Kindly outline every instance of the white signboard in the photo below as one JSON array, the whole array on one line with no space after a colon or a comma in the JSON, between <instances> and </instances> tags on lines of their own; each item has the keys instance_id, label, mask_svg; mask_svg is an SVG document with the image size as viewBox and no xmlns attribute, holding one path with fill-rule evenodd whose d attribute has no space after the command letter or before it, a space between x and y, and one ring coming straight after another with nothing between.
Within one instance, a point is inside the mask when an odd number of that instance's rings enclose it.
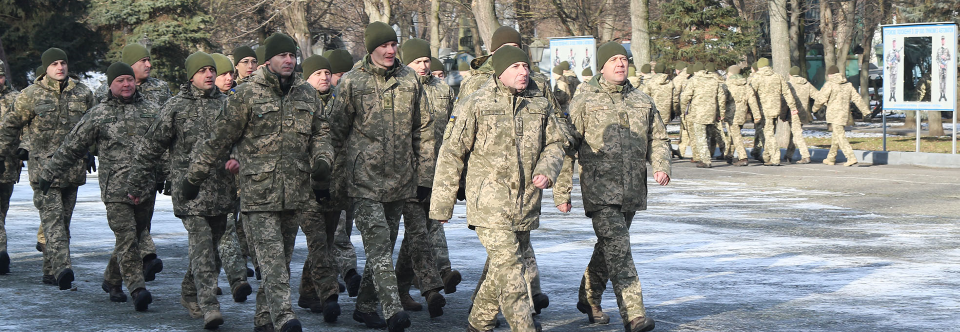
<instances>
[{"instance_id":1,"label":"white signboard","mask_svg":"<svg viewBox=\"0 0 960 332\"><path fill-rule=\"evenodd\" d=\"M551 59L550 67L546 69L552 72L553 67L559 65L562 61L566 61L570 64L570 68L582 82L583 78L581 74L584 69L591 68L592 73L597 74L596 59L596 40L591 36L583 37L551 38L549 52ZM551 85L555 87L556 83L551 74Z\"/></svg>"},{"instance_id":2,"label":"white signboard","mask_svg":"<svg viewBox=\"0 0 960 332\"><path fill-rule=\"evenodd\" d=\"M888 110L911 110L954 111L957 104L957 26L951 23L937 24L888 25L882 28L883 38L883 109Z\"/></svg>"}]
</instances>

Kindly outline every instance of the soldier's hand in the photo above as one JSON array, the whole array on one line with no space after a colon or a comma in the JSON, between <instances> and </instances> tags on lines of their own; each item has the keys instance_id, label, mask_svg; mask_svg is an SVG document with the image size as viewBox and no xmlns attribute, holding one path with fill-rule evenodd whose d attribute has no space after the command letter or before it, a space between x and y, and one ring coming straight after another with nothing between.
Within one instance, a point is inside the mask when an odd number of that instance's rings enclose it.
<instances>
[{"instance_id":1,"label":"soldier's hand","mask_svg":"<svg viewBox=\"0 0 960 332\"><path fill-rule=\"evenodd\" d=\"M191 200L196 199L198 195L200 190L200 186L192 183L185 177L181 183L181 191L183 198L187 200Z\"/></svg>"},{"instance_id":2,"label":"soldier's hand","mask_svg":"<svg viewBox=\"0 0 960 332\"><path fill-rule=\"evenodd\" d=\"M551 180L544 175L535 175L532 181L535 186L540 189L546 189L551 187L552 185Z\"/></svg>"},{"instance_id":3,"label":"soldier's hand","mask_svg":"<svg viewBox=\"0 0 960 332\"><path fill-rule=\"evenodd\" d=\"M798 115L799 113L799 109L793 109L795 110L791 110L791 114L794 115Z\"/></svg>"},{"instance_id":4,"label":"soldier's hand","mask_svg":"<svg viewBox=\"0 0 960 332\"><path fill-rule=\"evenodd\" d=\"M314 168L312 173L314 180L321 181L329 179L331 170L330 166L326 161L322 160L317 160L314 166Z\"/></svg>"},{"instance_id":5,"label":"soldier's hand","mask_svg":"<svg viewBox=\"0 0 960 332\"><path fill-rule=\"evenodd\" d=\"M668 185L670 181L670 177L664 172L656 172L655 171L654 176L655 181L659 183L660 185L664 186Z\"/></svg>"},{"instance_id":6,"label":"soldier's hand","mask_svg":"<svg viewBox=\"0 0 960 332\"><path fill-rule=\"evenodd\" d=\"M19 160L24 161L28 161L29 159L29 151L25 149L21 148L18 148L16 153L18 157Z\"/></svg>"},{"instance_id":7,"label":"soldier's hand","mask_svg":"<svg viewBox=\"0 0 960 332\"><path fill-rule=\"evenodd\" d=\"M425 201L430 198L432 191L432 189L427 187L418 186L417 189L416 194L417 200L421 202Z\"/></svg>"},{"instance_id":8,"label":"soldier's hand","mask_svg":"<svg viewBox=\"0 0 960 332\"><path fill-rule=\"evenodd\" d=\"M329 189L314 189L315 197L316 201L321 204L326 200L330 199L332 197Z\"/></svg>"},{"instance_id":9,"label":"soldier's hand","mask_svg":"<svg viewBox=\"0 0 960 332\"><path fill-rule=\"evenodd\" d=\"M568 202L568 203L561 204L557 206L558 210L563 213L568 213L572 208L572 204Z\"/></svg>"},{"instance_id":10,"label":"soldier's hand","mask_svg":"<svg viewBox=\"0 0 960 332\"><path fill-rule=\"evenodd\" d=\"M95 158L92 154L88 152L86 156L85 165L86 169L88 173L92 173L97 171L96 163L95 162Z\"/></svg>"},{"instance_id":11,"label":"soldier's hand","mask_svg":"<svg viewBox=\"0 0 960 332\"><path fill-rule=\"evenodd\" d=\"M240 165L238 161L235 159L229 159L225 164L225 169L229 171L231 173L235 175L239 173L239 169Z\"/></svg>"},{"instance_id":12,"label":"soldier's hand","mask_svg":"<svg viewBox=\"0 0 960 332\"><path fill-rule=\"evenodd\" d=\"M49 190L52 185L52 181L47 180L41 177L39 181L39 188L45 196L47 194Z\"/></svg>"},{"instance_id":13,"label":"soldier's hand","mask_svg":"<svg viewBox=\"0 0 960 332\"><path fill-rule=\"evenodd\" d=\"M133 194L128 194L127 197L131 199L133 201L134 205L139 205L140 203L140 197L136 196L131 195Z\"/></svg>"},{"instance_id":14,"label":"soldier's hand","mask_svg":"<svg viewBox=\"0 0 960 332\"><path fill-rule=\"evenodd\" d=\"M465 201L466 199L465 192L465 188L462 186L461 185L458 189L456 198L457 198L458 201Z\"/></svg>"}]
</instances>

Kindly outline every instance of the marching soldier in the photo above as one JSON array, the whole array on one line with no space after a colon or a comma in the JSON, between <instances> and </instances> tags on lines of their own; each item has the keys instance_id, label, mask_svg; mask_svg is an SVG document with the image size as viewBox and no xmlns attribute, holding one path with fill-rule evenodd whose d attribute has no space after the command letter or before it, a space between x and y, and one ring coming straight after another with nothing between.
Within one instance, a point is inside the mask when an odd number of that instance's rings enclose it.
<instances>
[{"instance_id":1,"label":"marching soldier","mask_svg":"<svg viewBox=\"0 0 960 332\"><path fill-rule=\"evenodd\" d=\"M793 95L800 102L797 104L799 108L798 112L791 111L790 121L791 135L791 139L786 151L786 159L790 162L795 150L798 149L802 158L796 163L801 164L810 163L810 154L802 134L802 124L808 123L812 121L812 115L810 111L810 101L818 91L810 82L800 75L800 68L795 66L790 69L791 76L788 82Z\"/></svg>"},{"instance_id":2,"label":"marching soldier","mask_svg":"<svg viewBox=\"0 0 960 332\"><path fill-rule=\"evenodd\" d=\"M28 159L28 152L24 147L21 141L22 146L17 149L17 153L5 156L3 163L7 171L0 175L0 275L6 274L10 272L10 260L7 250L7 238L5 228L5 221L15 183L19 182L21 173L22 161ZM0 61L0 119L9 112L12 112L14 104L19 92L7 84L3 61Z\"/></svg>"},{"instance_id":3,"label":"marching soldier","mask_svg":"<svg viewBox=\"0 0 960 332\"><path fill-rule=\"evenodd\" d=\"M167 82L154 77L150 76L152 70L151 55L145 46L136 43L125 46L121 52L121 62L125 63L134 69L136 82L138 91L143 98L162 106L172 95ZM108 81L107 84L102 84L96 94L97 100L100 101L107 97L107 91L110 84ZM151 244L152 246L152 239L150 239Z\"/></svg>"},{"instance_id":4,"label":"marching soldier","mask_svg":"<svg viewBox=\"0 0 960 332\"><path fill-rule=\"evenodd\" d=\"M690 140L689 133L691 128L686 121L685 109L682 109L678 101L674 106L673 113L677 115L680 119L681 129L679 136L681 137L678 145L679 159L682 159L685 153L687 148L690 144ZM674 86L675 93L679 96L682 92L683 88L693 72L688 69L688 64L681 61L675 65L675 76L672 81Z\"/></svg>"},{"instance_id":5,"label":"marching soldier","mask_svg":"<svg viewBox=\"0 0 960 332\"><path fill-rule=\"evenodd\" d=\"M692 127L691 135L694 149L693 157L698 161L697 168L711 168L712 151L708 151L708 133L715 130L719 117L719 105L726 105L726 92L721 88L722 83L715 73L711 75L707 72L698 72L686 85L680 97L680 102L687 110L687 121ZM695 64L694 69L700 69Z\"/></svg>"},{"instance_id":6,"label":"marching soldier","mask_svg":"<svg viewBox=\"0 0 960 332\"><path fill-rule=\"evenodd\" d=\"M762 118L755 91L750 87L746 79L740 74L741 68L735 65L727 68L727 78L725 82L725 86L729 95L730 99L726 105L727 116L725 118L729 125L730 147L730 153L726 156L730 161L736 152L738 160L731 163L735 166L748 166L748 161L747 154L744 146L741 131L746 120L746 116L748 111L752 114L755 124L759 124Z\"/></svg>"},{"instance_id":7,"label":"marching soldier","mask_svg":"<svg viewBox=\"0 0 960 332\"><path fill-rule=\"evenodd\" d=\"M763 137L765 141L763 145L763 160L765 166L780 166L780 149L776 142L775 130L777 120L781 111L782 102L784 99L791 112L799 112L795 100L792 95L786 80L771 69L768 58L761 58L758 62L758 70L751 78L754 89L757 93L763 116Z\"/></svg>"},{"instance_id":8,"label":"marching soldier","mask_svg":"<svg viewBox=\"0 0 960 332\"><path fill-rule=\"evenodd\" d=\"M643 92L652 98L662 121L667 124L671 119L671 113L677 103L679 105L679 93L673 83L665 72L666 69L664 63L659 63L654 66L654 74L649 77L643 87L634 87ZM672 145L668 144L671 150L671 156L675 156L682 158L680 151L672 149Z\"/></svg>"},{"instance_id":9,"label":"marching soldier","mask_svg":"<svg viewBox=\"0 0 960 332\"><path fill-rule=\"evenodd\" d=\"M810 111L815 112L825 105L827 107L826 114L827 122L832 132L831 147L823 163L829 165L835 165L838 146L848 161L843 165L848 167L856 165L858 161L845 135L845 127L850 115L849 105L852 101L864 116L870 113L868 106L853 87L835 65L827 69L827 81L815 95L815 102Z\"/></svg>"},{"instance_id":10,"label":"marching soldier","mask_svg":"<svg viewBox=\"0 0 960 332\"><path fill-rule=\"evenodd\" d=\"M227 96L232 95L236 91L232 89L235 85L234 77L235 69L234 65L228 57L222 54L217 53L209 54L214 60L217 66L217 75L214 83L215 85L221 93Z\"/></svg>"}]
</instances>

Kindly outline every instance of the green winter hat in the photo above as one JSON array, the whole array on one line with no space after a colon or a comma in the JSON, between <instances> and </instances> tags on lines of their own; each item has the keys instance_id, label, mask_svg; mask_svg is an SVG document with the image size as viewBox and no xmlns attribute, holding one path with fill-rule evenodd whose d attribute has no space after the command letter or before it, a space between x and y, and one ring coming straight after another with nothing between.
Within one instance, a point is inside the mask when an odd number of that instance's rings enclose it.
<instances>
[{"instance_id":1,"label":"green winter hat","mask_svg":"<svg viewBox=\"0 0 960 332\"><path fill-rule=\"evenodd\" d=\"M553 68L553 73L560 75L562 75L563 71L568 70L570 70L570 66L568 62L567 61L563 61Z\"/></svg>"},{"instance_id":2,"label":"green winter hat","mask_svg":"<svg viewBox=\"0 0 960 332\"><path fill-rule=\"evenodd\" d=\"M404 64L409 64L415 60L424 57L430 57L431 52L430 49L430 44L425 40L417 38L413 38L405 41L402 45L400 50L401 54L400 57Z\"/></svg>"},{"instance_id":3,"label":"green winter hat","mask_svg":"<svg viewBox=\"0 0 960 332\"><path fill-rule=\"evenodd\" d=\"M116 78L124 75L128 75L135 78L134 70L127 64L123 62L115 62L109 66L106 73L108 78L107 83L109 87Z\"/></svg>"},{"instance_id":4,"label":"green winter hat","mask_svg":"<svg viewBox=\"0 0 960 332\"><path fill-rule=\"evenodd\" d=\"M678 61L677 63L676 61L675 68L678 69L683 69L687 68L688 64L686 62L682 61Z\"/></svg>"},{"instance_id":5,"label":"green winter hat","mask_svg":"<svg viewBox=\"0 0 960 332\"><path fill-rule=\"evenodd\" d=\"M460 62L458 65L458 71L469 71L470 69L470 67L468 63L466 62Z\"/></svg>"},{"instance_id":6,"label":"green winter hat","mask_svg":"<svg viewBox=\"0 0 960 332\"><path fill-rule=\"evenodd\" d=\"M364 31L364 44L368 53L372 53L374 49L385 43L393 41L394 42L398 42L396 31L384 22L375 21L368 24Z\"/></svg>"},{"instance_id":7,"label":"green winter hat","mask_svg":"<svg viewBox=\"0 0 960 332\"><path fill-rule=\"evenodd\" d=\"M641 66L640 71L641 73L646 74L650 72L651 70L651 68L649 64L645 64Z\"/></svg>"},{"instance_id":8,"label":"green winter hat","mask_svg":"<svg viewBox=\"0 0 960 332\"><path fill-rule=\"evenodd\" d=\"M130 44L124 47L121 52L121 61L131 66L135 63L144 58L150 57L150 54L146 47L142 44L134 43L135 44Z\"/></svg>"},{"instance_id":9,"label":"green winter hat","mask_svg":"<svg viewBox=\"0 0 960 332\"><path fill-rule=\"evenodd\" d=\"M593 76L592 68L588 67L581 72L581 76Z\"/></svg>"},{"instance_id":10,"label":"green winter hat","mask_svg":"<svg viewBox=\"0 0 960 332\"><path fill-rule=\"evenodd\" d=\"M688 75L692 75L699 71L704 70L704 66L702 63L698 62L693 65L694 66L689 66L687 69L687 73Z\"/></svg>"},{"instance_id":11,"label":"green winter hat","mask_svg":"<svg viewBox=\"0 0 960 332\"><path fill-rule=\"evenodd\" d=\"M830 75L839 73L839 68L835 65L831 65L827 70L827 75Z\"/></svg>"},{"instance_id":12,"label":"green winter hat","mask_svg":"<svg viewBox=\"0 0 960 332\"><path fill-rule=\"evenodd\" d=\"M754 62L751 66L752 69L754 70L758 70L758 62Z\"/></svg>"},{"instance_id":13,"label":"green winter hat","mask_svg":"<svg viewBox=\"0 0 960 332\"><path fill-rule=\"evenodd\" d=\"M637 76L636 67L632 66L629 66L628 69L628 77L635 77Z\"/></svg>"},{"instance_id":14,"label":"green winter hat","mask_svg":"<svg viewBox=\"0 0 960 332\"><path fill-rule=\"evenodd\" d=\"M262 45L255 50L255 51L258 62L258 64L262 64L261 65L265 63L265 57L264 59L266 48Z\"/></svg>"},{"instance_id":15,"label":"green winter hat","mask_svg":"<svg viewBox=\"0 0 960 332\"><path fill-rule=\"evenodd\" d=\"M264 59L268 60L277 55L288 52L291 53L296 54L297 50L297 44L292 38L285 34L281 33L275 33L267 38L264 48L265 48L264 55Z\"/></svg>"},{"instance_id":16,"label":"green winter hat","mask_svg":"<svg viewBox=\"0 0 960 332\"><path fill-rule=\"evenodd\" d=\"M353 63L353 58L347 50L341 49L336 49L324 52L323 57L327 59L330 64L332 74L344 73L352 69Z\"/></svg>"},{"instance_id":17,"label":"green winter hat","mask_svg":"<svg viewBox=\"0 0 960 332\"><path fill-rule=\"evenodd\" d=\"M235 69L233 64L227 56L219 53L209 54L214 60L216 65L217 71L217 77L225 73L233 72Z\"/></svg>"},{"instance_id":18,"label":"green winter hat","mask_svg":"<svg viewBox=\"0 0 960 332\"><path fill-rule=\"evenodd\" d=\"M716 70L716 66L714 63L710 62L708 62L704 67L704 69L708 72L715 72Z\"/></svg>"},{"instance_id":19,"label":"green winter hat","mask_svg":"<svg viewBox=\"0 0 960 332\"><path fill-rule=\"evenodd\" d=\"M733 66L728 67L727 71L727 75L730 76L735 75L739 75L741 71L741 69L740 67L736 65L731 65Z\"/></svg>"},{"instance_id":20,"label":"green winter hat","mask_svg":"<svg viewBox=\"0 0 960 332\"><path fill-rule=\"evenodd\" d=\"M530 66L530 70L531 74L534 73L539 73L540 71L540 70L539 66L534 64Z\"/></svg>"},{"instance_id":21,"label":"green winter hat","mask_svg":"<svg viewBox=\"0 0 960 332\"><path fill-rule=\"evenodd\" d=\"M495 77L499 77L506 69L515 63L520 62L528 63L529 61L528 55L522 49L511 46L502 46L492 57L493 64L495 71Z\"/></svg>"},{"instance_id":22,"label":"green winter hat","mask_svg":"<svg viewBox=\"0 0 960 332\"><path fill-rule=\"evenodd\" d=\"M431 65L430 70L433 71L441 71L446 72L445 66L443 64L441 60L435 57L430 57L431 61Z\"/></svg>"},{"instance_id":23,"label":"green winter hat","mask_svg":"<svg viewBox=\"0 0 960 332\"><path fill-rule=\"evenodd\" d=\"M240 46L235 48L232 53L234 58L233 61L233 65L235 66L243 59L247 57L253 57L259 61L259 58L257 54L253 49L248 46Z\"/></svg>"},{"instance_id":24,"label":"green winter hat","mask_svg":"<svg viewBox=\"0 0 960 332\"><path fill-rule=\"evenodd\" d=\"M514 43L518 45L522 45L521 37L519 32L511 27L507 26L502 26L495 30L491 39L491 48L487 51L494 52L502 46L507 43Z\"/></svg>"},{"instance_id":25,"label":"green winter hat","mask_svg":"<svg viewBox=\"0 0 960 332\"><path fill-rule=\"evenodd\" d=\"M198 51L199 52L195 52L187 57L185 63L185 67L187 71L187 78L188 80L201 69L208 66L212 66L216 70L216 63L213 57L206 53Z\"/></svg>"},{"instance_id":26,"label":"green winter hat","mask_svg":"<svg viewBox=\"0 0 960 332\"><path fill-rule=\"evenodd\" d=\"M307 80L312 74L319 70L324 69L330 70L332 73L332 68L328 60L324 57L316 54L309 57L302 62L301 66L303 70L302 77Z\"/></svg>"},{"instance_id":27,"label":"green winter hat","mask_svg":"<svg viewBox=\"0 0 960 332\"><path fill-rule=\"evenodd\" d=\"M602 69L605 63L611 58L616 55L620 55L627 56L627 53L625 49L620 43L614 42L607 42L600 46L597 51L597 60L600 67L599 69Z\"/></svg>"},{"instance_id":28,"label":"green winter hat","mask_svg":"<svg viewBox=\"0 0 960 332\"><path fill-rule=\"evenodd\" d=\"M800 68L797 66L793 66L792 68L791 66L790 72L789 70L790 75L794 76L798 76L800 73Z\"/></svg>"},{"instance_id":29,"label":"green winter hat","mask_svg":"<svg viewBox=\"0 0 960 332\"><path fill-rule=\"evenodd\" d=\"M654 67L654 72L657 73L664 73L666 69L666 66L662 63L657 63Z\"/></svg>"},{"instance_id":30,"label":"green winter hat","mask_svg":"<svg viewBox=\"0 0 960 332\"><path fill-rule=\"evenodd\" d=\"M770 66L769 59L765 58L762 58L758 60L757 63L758 68L761 68Z\"/></svg>"},{"instance_id":31,"label":"green winter hat","mask_svg":"<svg viewBox=\"0 0 960 332\"><path fill-rule=\"evenodd\" d=\"M61 60L68 62L68 58L66 53L62 50L58 48L50 48L42 53L41 58L41 67L45 73L49 65L56 61Z\"/></svg>"}]
</instances>

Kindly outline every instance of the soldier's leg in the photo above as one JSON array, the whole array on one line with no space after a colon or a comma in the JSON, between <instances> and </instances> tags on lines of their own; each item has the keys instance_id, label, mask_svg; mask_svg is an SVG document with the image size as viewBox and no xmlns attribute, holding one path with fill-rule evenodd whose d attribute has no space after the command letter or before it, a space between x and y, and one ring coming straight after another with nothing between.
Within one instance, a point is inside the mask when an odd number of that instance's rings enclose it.
<instances>
[{"instance_id":1,"label":"soldier's leg","mask_svg":"<svg viewBox=\"0 0 960 332\"><path fill-rule=\"evenodd\" d=\"M762 118L759 122L754 122L754 145L751 152L751 156L756 160L763 161L762 156L762 152L764 144L763 130L763 126L764 122Z\"/></svg>"},{"instance_id":2,"label":"soldier's leg","mask_svg":"<svg viewBox=\"0 0 960 332\"><path fill-rule=\"evenodd\" d=\"M111 229L115 233L116 241L115 249L107 266L104 277L107 282L113 285L118 285L121 280L130 293L145 286L142 270L142 260L139 250L138 234L141 229L138 224L134 205L123 203L105 203L108 223Z\"/></svg>"},{"instance_id":3,"label":"soldier's leg","mask_svg":"<svg viewBox=\"0 0 960 332\"><path fill-rule=\"evenodd\" d=\"M722 152L727 160L731 160L734 154L734 147L732 143L732 138L731 134L733 126L726 122L722 122L718 124L721 128L720 127L720 132L723 137L724 149Z\"/></svg>"},{"instance_id":4,"label":"soldier's leg","mask_svg":"<svg viewBox=\"0 0 960 332\"><path fill-rule=\"evenodd\" d=\"M584 304L590 307L601 306L602 295L606 288L606 284L608 280L608 271L606 262L604 258L603 247L599 240L595 246L591 258L581 280L578 298L578 304ZM586 310L578 307L582 312Z\"/></svg>"},{"instance_id":5,"label":"soldier's leg","mask_svg":"<svg viewBox=\"0 0 960 332\"><path fill-rule=\"evenodd\" d=\"M711 165L711 159L708 150L707 124L692 124L693 131L692 131L691 135L694 145L694 158L699 161L707 165Z\"/></svg>"},{"instance_id":6,"label":"soldier's leg","mask_svg":"<svg viewBox=\"0 0 960 332\"><path fill-rule=\"evenodd\" d=\"M748 159L746 152L741 131L742 125L731 125L729 130L731 145L732 145L731 154L727 157L729 158L733 156L733 153L735 153L738 159Z\"/></svg>"},{"instance_id":7,"label":"soldier's leg","mask_svg":"<svg viewBox=\"0 0 960 332\"><path fill-rule=\"evenodd\" d=\"M810 157L809 151L807 145L803 136L802 125L801 121L798 114L791 114L791 136L792 134L791 146L794 146L798 149L802 159L809 159ZM788 150L788 157L792 158L793 154L793 150Z\"/></svg>"},{"instance_id":8,"label":"soldier's leg","mask_svg":"<svg viewBox=\"0 0 960 332\"><path fill-rule=\"evenodd\" d=\"M237 291L237 287L241 287L247 280L246 262L242 255L238 240L236 221L233 214L224 216L225 226L224 232L217 243L217 253L223 265L223 269L226 275L231 288L232 293ZM235 301L240 298L234 296Z\"/></svg>"},{"instance_id":9,"label":"soldier's leg","mask_svg":"<svg viewBox=\"0 0 960 332\"><path fill-rule=\"evenodd\" d=\"M361 198L353 198L353 207L356 223L363 239L364 248L367 258L360 291L356 301L356 310L366 313L376 313L376 305L379 300L385 318L389 318L403 310L399 300L396 275L392 257L399 226L399 221L403 206L403 201L383 203Z\"/></svg>"},{"instance_id":10,"label":"soldier's leg","mask_svg":"<svg viewBox=\"0 0 960 332\"><path fill-rule=\"evenodd\" d=\"M451 271L452 267L449 256L449 252L443 224L438 221L432 219L428 219L427 226L427 233L431 244L438 270L442 272L445 271Z\"/></svg>"},{"instance_id":11,"label":"soldier's leg","mask_svg":"<svg viewBox=\"0 0 960 332\"><path fill-rule=\"evenodd\" d=\"M182 283L181 295L188 302L197 302L202 312L219 311L219 303L216 297L217 277L218 272L216 268L216 250L215 244L217 229L225 227L225 218L221 221L219 217L187 216L182 218L183 225L188 232L188 247L189 267Z\"/></svg>"},{"instance_id":12,"label":"soldier's leg","mask_svg":"<svg viewBox=\"0 0 960 332\"><path fill-rule=\"evenodd\" d=\"M846 164L856 163L857 161L856 155L854 153L852 147L848 141L845 135L845 130L844 126L838 125L833 125L833 136L836 143L842 151L844 155L847 160ZM832 146L831 151L835 151ZM837 154L834 152L834 156Z\"/></svg>"},{"instance_id":13,"label":"soldier's leg","mask_svg":"<svg viewBox=\"0 0 960 332\"><path fill-rule=\"evenodd\" d=\"M690 130L692 129L689 125L686 120L686 116L681 115L680 120L681 127L680 136L680 141L678 145L679 151L683 156L686 152L687 147L691 145L690 142Z\"/></svg>"},{"instance_id":14,"label":"soldier's leg","mask_svg":"<svg viewBox=\"0 0 960 332\"><path fill-rule=\"evenodd\" d=\"M492 330L495 326L497 312L501 310L512 331L520 331L524 332L535 331L534 323L532 315L533 309L529 299L528 285L524 276L524 266L520 251L520 239L514 231L477 227L476 231L481 243L486 249L490 263L490 275L481 285L480 289L477 293L468 320L469 324L479 330Z\"/></svg>"},{"instance_id":15,"label":"soldier's leg","mask_svg":"<svg viewBox=\"0 0 960 332\"><path fill-rule=\"evenodd\" d=\"M351 240L352 231L354 227L354 214L352 208L348 208L345 212L340 215L338 224L334 240L334 252L336 259L339 274L344 277L346 283L349 272L358 273L357 266L357 259L356 250Z\"/></svg>"},{"instance_id":16,"label":"soldier's leg","mask_svg":"<svg viewBox=\"0 0 960 332\"><path fill-rule=\"evenodd\" d=\"M629 322L634 319L646 316L645 309L643 305L642 292L632 254L629 233L629 226L634 216L633 212L627 213L621 212L619 207L607 206L594 214L593 223L598 240L604 246L603 255L609 269L609 274L617 300L623 322Z\"/></svg>"},{"instance_id":17,"label":"soldier's leg","mask_svg":"<svg viewBox=\"0 0 960 332\"><path fill-rule=\"evenodd\" d=\"M46 238L44 237L42 224L38 226L37 239L37 250L43 252L46 242Z\"/></svg>"},{"instance_id":18,"label":"soldier's leg","mask_svg":"<svg viewBox=\"0 0 960 332\"><path fill-rule=\"evenodd\" d=\"M534 250L530 241L530 231L524 232L517 232L521 257L521 262L524 264L525 278L529 285L529 290L535 311L539 314L541 309L549 306L548 297L542 291L540 283L540 276L539 269L537 264Z\"/></svg>"},{"instance_id":19,"label":"soldier's leg","mask_svg":"<svg viewBox=\"0 0 960 332\"><path fill-rule=\"evenodd\" d=\"M9 268L10 260L7 251L7 237L5 229L5 220L9 207L9 201L13 191L14 183L0 183L0 274L5 274L9 273Z\"/></svg>"},{"instance_id":20,"label":"soldier's leg","mask_svg":"<svg viewBox=\"0 0 960 332\"><path fill-rule=\"evenodd\" d=\"M331 258L327 240L326 223L336 223L336 220L326 220L317 205L301 211L300 225L307 239L308 254L304 266L300 284L298 305L305 308L311 308L316 306L315 312L322 310L323 303L329 300L337 301L339 291L336 277L337 275Z\"/></svg>"},{"instance_id":21,"label":"soldier's leg","mask_svg":"<svg viewBox=\"0 0 960 332\"><path fill-rule=\"evenodd\" d=\"M410 266L420 282L418 286L422 296L426 297L431 291L439 291L443 289L443 285L437 265L436 261L433 255L432 246L427 236L427 210L425 210L423 204L415 202L409 202L404 204L402 211L404 223L405 235L401 249L403 251L403 244L407 244L407 248ZM409 283L406 288L409 292Z\"/></svg>"},{"instance_id":22,"label":"soldier's leg","mask_svg":"<svg viewBox=\"0 0 960 332\"><path fill-rule=\"evenodd\" d=\"M76 191L76 187L69 188L50 188L46 195L38 188L34 188L34 203L39 211L42 227L47 241L43 252L44 266L44 275L58 276L62 272L69 268L72 270L69 248L69 233L64 211L63 191Z\"/></svg>"},{"instance_id":23,"label":"soldier's leg","mask_svg":"<svg viewBox=\"0 0 960 332\"><path fill-rule=\"evenodd\" d=\"M765 115L764 120L765 121L763 130L764 132L764 137L768 140L765 145L763 152L763 158L765 163L780 164L780 150L776 140L775 130L777 118L775 117L766 117Z\"/></svg>"},{"instance_id":24,"label":"soldier's leg","mask_svg":"<svg viewBox=\"0 0 960 332\"><path fill-rule=\"evenodd\" d=\"M837 124L827 124L831 132L831 145L828 153L824 161L826 163L834 163L836 159L837 151L839 146L838 141L838 136L836 135L837 129L844 132L843 125Z\"/></svg>"},{"instance_id":25,"label":"soldier's leg","mask_svg":"<svg viewBox=\"0 0 960 332\"><path fill-rule=\"evenodd\" d=\"M257 294L256 312L254 318L255 327L271 324L278 327L297 317L292 309L289 280L289 263L292 252L291 236L295 241L297 226L297 219L294 213L287 211L283 212L243 212L250 241L260 267L263 280Z\"/></svg>"}]
</instances>

